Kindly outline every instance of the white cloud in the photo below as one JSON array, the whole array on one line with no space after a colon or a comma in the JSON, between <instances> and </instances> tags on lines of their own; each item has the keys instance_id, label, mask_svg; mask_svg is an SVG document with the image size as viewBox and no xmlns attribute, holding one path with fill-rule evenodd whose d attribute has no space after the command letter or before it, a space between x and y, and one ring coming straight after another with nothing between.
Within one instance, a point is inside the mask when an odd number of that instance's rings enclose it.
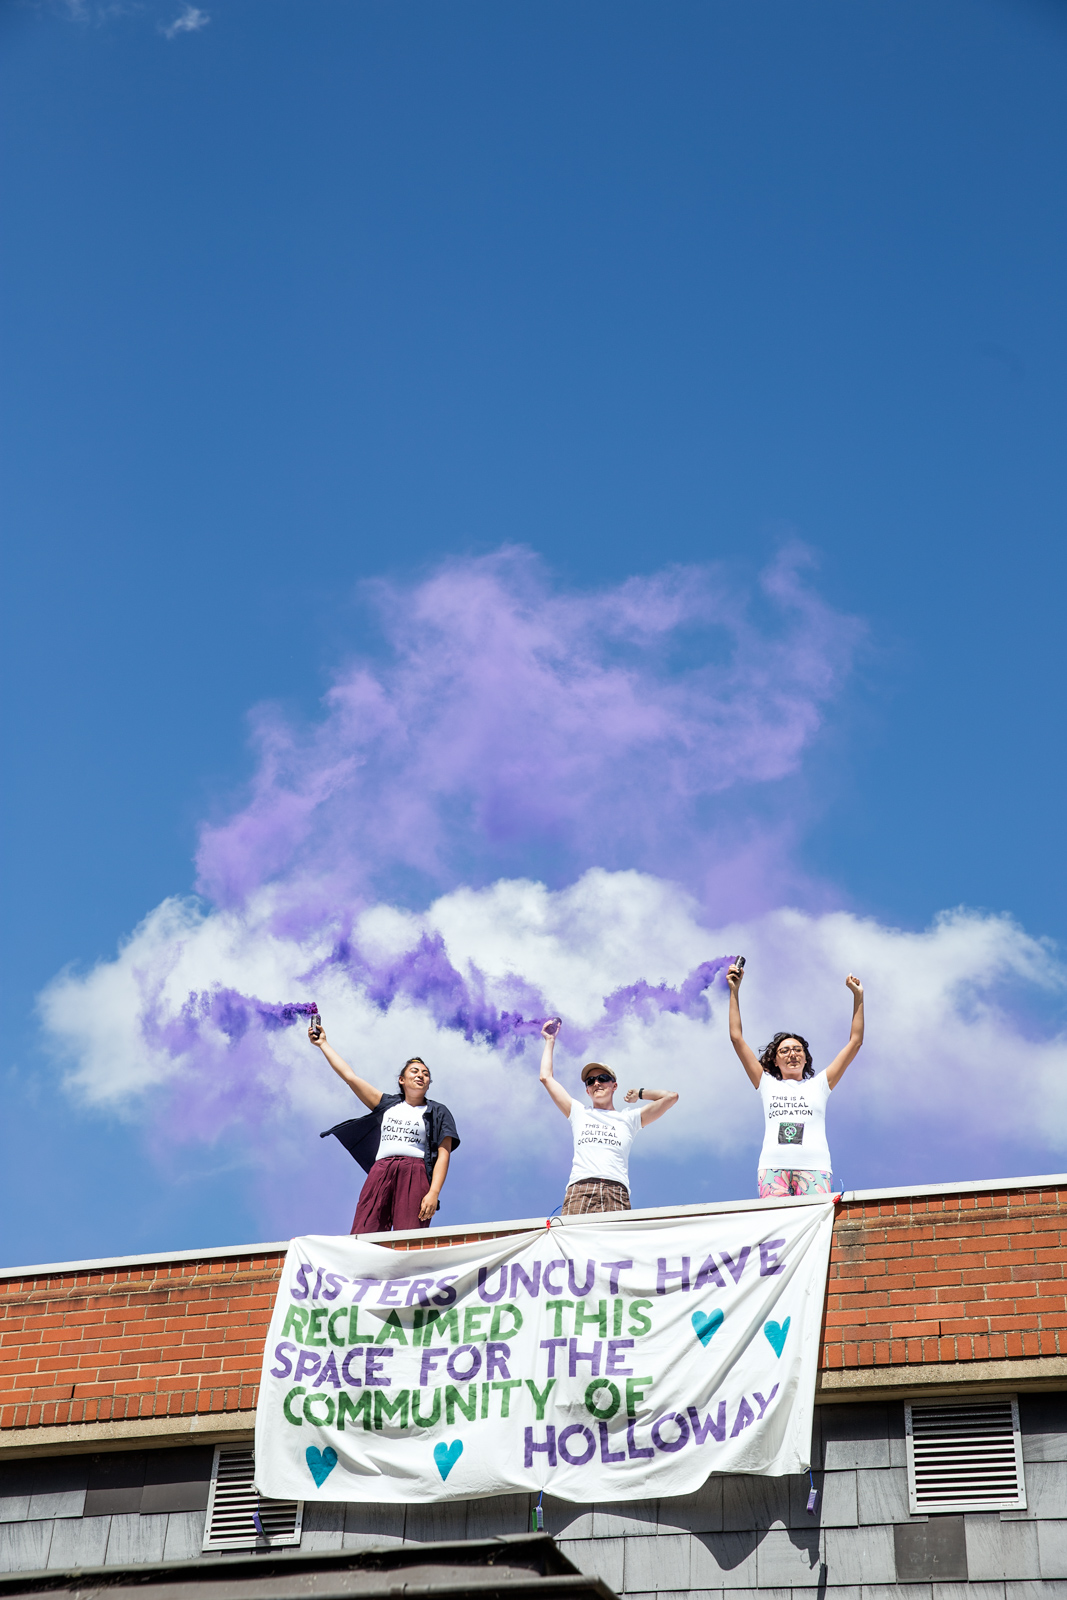
<instances>
[{"instance_id":1,"label":"white cloud","mask_svg":"<svg viewBox=\"0 0 1067 1600\"><path fill-rule=\"evenodd\" d=\"M395 955L428 931L442 934L454 967L476 962L494 988L521 974L575 1027L595 1025L605 995L640 978L675 985L703 959L743 951L749 960L741 998L747 1037L759 1047L781 1026L807 1035L823 1066L846 1041L852 1005L843 980L849 969L861 975L867 991L868 1041L834 1098L830 1135L849 1151L849 1186L864 1186L863 1154L872 1144L930 1153L932 1177L989 1176L992 1169L960 1174L959 1150L992 1151L1004 1139L1057 1155L1067 1150L1067 1038L1034 1022L1034 1006L1060 1003L1066 972L1053 951L1006 918L956 910L915 934L842 912L814 916L787 908L715 930L701 924L697 905L678 886L643 873L593 870L559 892L522 879L445 894L422 916L387 906L372 907L355 924L358 941ZM330 954L335 930L297 939L274 931L275 899L265 889L241 912L203 912L193 903L167 900L146 919L116 957L84 975L62 974L40 1001L48 1031L69 1064L67 1084L84 1102L152 1119L159 1140L251 1139L260 1159L282 1169L298 1142L355 1108L298 1027L232 1042L206 1024L194 1050L172 1054L153 1042L160 1023L177 1017L189 993L221 985L270 1001L318 1000L335 1046L374 1082L385 1086L406 1057L418 1050L431 1062L439 1094L457 1113L467 1153L501 1160L501 1111L530 1138L567 1139L536 1078L537 1044L516 1059L436 1024L427 1010L406 999L381 1012L337 966L310 982L303 976ZM590 1054L613 1064L622 1084L676 1086L684 1099L658 1136L634 1147L637 1162L752 1151L753 1166L761 1132L755 1098L727 1040L725 991L715 989L710 1020L665 1014L649 1024L630 1017L610 1033L594 1034L581 1058L566 1052L566 1026L561 1041L561 1077L574 1088L579 1062Z\"/></svg>"},{"instance_id":2,"label":"white cloud","mask_svg":"<svg viewBox=\"0 0 1067 1600\"><path fill-rule=\"evenodd\" d=\"M197 32L207 26L211 20L209 15L198 7L187 3L183 10L169 25L161 26L160 30L169 41L180 34Z\"/></svg>"}]
</instances>

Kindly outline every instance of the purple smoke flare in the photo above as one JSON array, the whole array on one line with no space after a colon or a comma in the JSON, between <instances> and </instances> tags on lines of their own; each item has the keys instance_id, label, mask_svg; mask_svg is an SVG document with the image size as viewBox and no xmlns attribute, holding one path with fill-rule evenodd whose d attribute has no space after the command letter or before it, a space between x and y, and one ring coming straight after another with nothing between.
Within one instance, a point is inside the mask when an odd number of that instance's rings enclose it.
<instances>
[{"instance_id":1,"label":"purple smoke flare","mask_svg":"<svg viewBox=\"0 0 1067 1600\"><path fill-rule=\"evenodd\" d=\"M505 1048L510 1055L521 1052L526 1041L540 1037L544 1023L559 1016L549 1010L539 992L520 978L508 977L497 986L511 990L523 1004L523 1010L500 1009L487 997L485 976L471 963L466 977L451 964L441 935L424 933L415 947L390 960L374 962L349 941L342 941L316 971L316 976L338 967L383 1014L400 998L427 1007L437 1026L459 1033L467 1040ZM233 1047L258 1026L265 1034L277 1031L317 1012L315 1003L272 1004L221 986L210 991L191 991L177 1018L151 1023L152 1038L174 1055L196 1053L205 1024L217 1029ZM567 1044L580 1052L595 1033L614 1029L630 1015L646 1025L663 1013L704 1019L709 1015L706 992L733 958L720 957L698 965L677 988L639 980L604 997L602 1014L592 1028L567 1027Z\"/></svg>"},{"instance_id":2,"label":"purple smoke flare","mask_svg":"<svg viewBox=\"0 0 1067 1600\"><path fill-rule=\"evenodd\" d=\"M705 994L718 975L729 967L732 957L720 957L701 964L691 972L676 990L663 983L653 986L642 980L613 992L604 999L604 1015L609 1024L615 1024L630 1013L648 1024L656 1015L663 1013L705 1018L709 1015Z\"/></svg>"}]
</instances>

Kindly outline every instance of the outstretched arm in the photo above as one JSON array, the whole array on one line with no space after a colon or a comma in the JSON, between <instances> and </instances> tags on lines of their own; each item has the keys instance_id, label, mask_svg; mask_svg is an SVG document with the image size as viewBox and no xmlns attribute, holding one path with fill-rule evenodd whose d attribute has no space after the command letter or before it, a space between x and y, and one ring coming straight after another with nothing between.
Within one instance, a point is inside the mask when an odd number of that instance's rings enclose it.
<instances>
[{"instance_id":1,"label":"outstretched arm","mask_svg":"<svg viewBox=\"0 0 1067 1600\"><path fill-rule=\"evenodd\" d=\"M552 1032L547 1031L553 1024L546 1023L541 1034L545 1041L540 1068L540 1080L561 1112L569 1119L572 1103L571 1095L553 1078L553 1056L555 1039L558 1031L558 1023Z\"/></svg>"},{"instance_id":2,"label":"outstretched arm","mask_svg":"<svg viewBox=\"0 0 1067 1600\"><path fill-rule=\"evenodd\" d=\"M434 1167L430 1188L420 1204L420 1221L431 1221L438 1208L440 1193L447 1174L452 1146L452 1137L444 1137L440 1143Z\"/></svg>"},{"instance_id":3,"label":"outstretched arm","mask_svg":"<svg viewBox=\"0 0 1067 1600\"><path fill-rule=\"evenodd\" d=\"M625 1099L628 1103L636 1103L640 1097L643 1102L651 1102L642 1110L641 1121L642 1129L660 1117L677 1103L679 1097L677 1092L644 1088L639 1091L631 1089L626 1092Z\"/></svg>"},{"instance_id":4,"label":"outstretched arm","mask_svg":"<svg viewBox=\"0 0 1067 1600\"><path fill-rule=\"evenodd\" d=\"M744 970L733 963L727 971L727 980L730 991L729 1014L729 1031L731 1043L754 1087L759 1088L762 1077L762 1069L758 1057L743 1037L739 1003L739 988L744 976Z\"/></svg>"},{"instance_id":5,"label":"outstretched arm","mask_svg":"<svg viewBox=\"0 0 1067 1600\"><path fill-rule=\"evenodd\" d=\"M846 979L846 984L853 994L853 1014L849 1041L845 1048L840 1052L827 1069L828 1086L832 1090L858 1052L863 1042L864 1032L864 993L862 984L851 972Z\"/></svg>"},{"instance_id":6,"label":"outstretched arm","mask_svg":"<svg viewBox=\"0 0 1067 1600\"><path fill-rule=\"evenodd\" d=\"M382 1093L356 1074L346 1062L329 1045L321 1025L318 1029L309 1026L308 1034L310 1042L318 1048L333 1069L368 1108L372 1110L376 1108L382 1098Z\"/></svg>"}]
</instances>

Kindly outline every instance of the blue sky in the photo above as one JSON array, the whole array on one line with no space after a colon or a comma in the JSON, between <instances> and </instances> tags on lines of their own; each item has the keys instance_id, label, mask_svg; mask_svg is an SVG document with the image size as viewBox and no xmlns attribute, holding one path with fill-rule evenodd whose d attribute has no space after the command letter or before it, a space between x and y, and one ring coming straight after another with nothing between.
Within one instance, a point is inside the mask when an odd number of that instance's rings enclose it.
<instances>
[{"instance_id":1,"label":"blue sky","mask_svg":"<svg viewBox=\"0 0 1067 1600\"><path fill-rule=\"evenodd\" d=\"M267 700L305 727L355 654L384 663L394 649L362 584L379 576L409 595L445 563L520 545L540 555L558 596L596 595L680 565L716 565L746 594L782 547L798 539L814 559L805 580L832 617L859 619L863 634L798 763L773 785L736 792L738 827L794 822L777 901L914 931L956 905L1011 915L1032 938L1062 941L1063 633L1067 28L1057 7L1035 4L514 4L210 3L168 38L185 5L106 5L7 7L2 29L4 448L6 747L5 1259L16 1262L264 1237L283 1226L226 1142L164 1150L132 1102L86 1102L40 1024L35 999L62 968L88 973L165 897L189 893L201 825L239 813L252 771L247 713ZM871 1181L929 1181L1063 1167L1022 1130L993 1151L976 1129L874 1173ZM1028 1047L1061 1027L1062 983L1054 976L1016 1027L1017 1052L1002 1071L1025 1079ZM716 1163L715 1192L748 1192L757 1141ZM313 1163L292 1226L344 1226L315 1208ZM675 641L667 675L709 647L690 632ZM546 874L542 841L525 865L519 838L508 871ZM667 1191L669 1164L650 1172L646 1198L701 1198ZM863 1186L863 1134L857 1129L845 1181ZM492 1201L459 1188L466 1214Z\"/></svg>"}]
</instances>

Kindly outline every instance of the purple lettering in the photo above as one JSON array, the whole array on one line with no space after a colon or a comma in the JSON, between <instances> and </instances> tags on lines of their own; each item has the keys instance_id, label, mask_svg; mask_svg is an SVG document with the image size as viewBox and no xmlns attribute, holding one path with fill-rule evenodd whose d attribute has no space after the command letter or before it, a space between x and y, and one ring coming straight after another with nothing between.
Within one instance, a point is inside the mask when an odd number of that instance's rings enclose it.
<instances>
[{"instance_id":1,"label":"purple lettering","mask_svg":"<svg viewBox=\"0 0 1067 1600\"><path fill-rule=\"evenodd\" d=\"M530 1297L537 1297L539 1293L541 1270L541 1264L539 1260L534 1265L534 1274L532 1280L527 1274L521 1265L513 1262L511 1269L511 1299L516 1297L518 1283L521 1281Z\"/></svg>"},{"instance_id":2,"label":"purple lettering","mask_svg":"<svg viewBox=\"0 0 1067 1600\"><path fill-rule=\"evenodd\" d=\"M334 1388L341 1388L341 1381L337 1370L335 1353L331 1350L324 1365L315 1380L313 1387L318 1388L329 1381Z\"/></svg>"},{"instance_id":3,"label":"purple lettering","mask_svg":"<svg viewBox=\"0 0 1067 1600\"><path fill-rule=\"evenodd\" d=\"M681 1270L667 1270L666 1258L658 1258L657 1289L657 1294L662 1295L668 1293L667 1280L677 1278L681 1280L680 1287L683 1292L688 1292L690 1288L689 1269L691 1260L683 1255Z\"/></svg>"},{"instance_id":4,"label":"purple lettering","mask_svg":"<svg viewBox=\"0 0 1067 1600\"><path fill-rule=\"evenodd\" d=\"M534 1430L530 1427L525 1427L525 1443L524 1466L528 1469L533 1467L533 1457L535 1453L542 1452L547 1454L549 1466L553 1467L557 1466L555 1427L551 1425L546 1425L546 1442L537 1444L534 1440Z\"/></svg>"},{"instance_id":5,"label":"purple lettering","mask_svg":"<svg viewBox=\"0 0 1067 1600\"><path fill-rule=\"evenodd\" d=\"M291 1291L291 1297L296 1300L307 1300L309 1291L306 1276L311 1269L311 1263L303 1263L298 1268L294 1277L294 1285Z\"/></svg>"},{"instance_id":6,"label":"purple lettering","mask_svg":"<svg viewBox=\"0 0 1067 1600\"><path fill-rule=\"evenodd\" d=\"M344 1383L351 1387L362 1386L362 1378L352 1376L350 1369L350 1364L354 1358L363 1356L364 1351L362 1346L355 1346L348 1351L342 1363L341 1372Z\"/></svg>"},{"instance_id":7,"label":"purple lettering","mask_svg":"<svg viewBox=\"0 0 1067 1600\"><path fill-rule=\"evenodd\" d=\"M577 1298L589 1294L593 1286L595 1279L596 1263L591 1260L587 1260L586 1282L581 1286L577 1285L574 1268L574 1260L569 1260L567 1264L568 1268L568 1281L570 1290Z\"/></svg>"},{"instance_id":8,"label":"purple lettering","mask_svg":"<svg viewBox=\"0 0 1067 1600\"><path fill-rule=\"evenodd\" d=\"M622 1271L632 1268L633 1264L632 1260L604 1262L600 1265L609 1270L609 1294L613 1296L619 1293L619 1278Z\"/></svg>"},{"instance_id":9,"label":"purple lettering","mask_svg":"<svg viewBox=\"0 0 1067 1600\"><path fill-rule=\"evenodd\" d=\"M722 1261L736 1284L738 1284L752 1249L751 1245L746 1245L741 1249L735 1262L727 1252L720 1252Z\"/></svg>"},{"instance_id":10,"label":"purple lettering","mask_svg":"<svg viewBox=\"0 0 1067 1600\"><path fill-rule=\"evenodd\" d=\"M760 1276L776 1275L784 1270L783 1263L778 1261L777 1254L785 1245L785 1239L776 1239L765 1242L761 1242L759 1246L761 1261Z\"/></svg>"},{"instance_id":11,"label":"purple lettering","mask_svg":"<svg viewBox=\"0 0 1067 1600\"><path fill-rule=\"evenodd\" d=\"M572 1424L561 1430L558 1436L557 1443L558 1452L564 1461L573 1466L583 1466L591 1460L596 1450L596 1442L590 1429L581 1424ZM584 1439L584 1448L581 1454L572 1454L569 1447L569 1441L579 1435Z\"/></svg>"},{"instance_id":12,"label":"purple lettering","mask_svg":"<svg viewBox=\"0 0 1067 1600\"><path fill-rule=\"evenodd\" d=\"M625 1460L625 1451L614 1452L610 1451L610 1439L608 1425L604 1420L598 1423L601 1459L604 1464L608 1464Z\"/></svg>"},{"instance_id":13,"label":"purple lettering","mask_svg":"<svg viewBox=\"0 0 1067 1600\"><path fill-rule=\"evenodd\" d=\"M422 1356L420 1374L420 1387L426 1387L430 1380L430 1375L435 1372L440 1358L447 1356L449 1352L447 1347L435 1347L424 1350Z\"/></svg>"},{"instance_id":14,"label":"purple lettering","mask_svg":"<svg viewBox=\"0 0 1067 1600\"><path fill-rule=\"evenodd\" d=\"M721 1442L725 1440L726 1432L726 1401L721 1401L714 1419L710 1411L702 1424L696 1407L687 1407L695 1444L701 1445L709 1435Z\"/></svg>"},{"instance_id":15,"label":"purple lettering","mask_svg":"<svg viewBox=\"0 0 1067 1600\"><path fill-rule=\"evenodd\" d=\"M613 1339L608 1342L608 1352L604 1370L606 1375L615 1375L632 1376L633 1368L617 1364L623 1359L622 1352L633 1348L635 1341L631 1339Z\"/></svg>"},{"instance_id":16,"label":"purple lettering","mask_svg":"<svg viewBox=\"0 0 1067 1600\"><path fill-rule=\"evenodd\" d=\"M392 1346L381 1346L379 1347L367 1347L366 1351L365 1374L365 1383L367 1387L385 1387L391 1385L391 1379L387 1377L379 1377L384 1359L392 1357L395 1353Z\"/></svg>"},{"instance_id":17,"label":"purple lettering","mask_svg":"<svg viewBox=\"0 0 1067 1600\"><path fill-rule=\"evenodd\" d=\"M426 1292L433 1287L434 1282L433 1278L414 1278L411 1283L405 1303L408 1307L415 1304L425 1307L429 1305L429 1300Z\"/></svg>"},{"instance_id":18,"label":"purple lettering","mask_svg":"<svg viewBox=\"0 0 1067 1600\"><path fill-rule=\"evenodd\" d=\"M725 1289L726 1285L712 1255L709 1256L697 1273L694 1285L694 1292L698 1291L712 1281L717 1287Z\"/></svg>"},{"instance_id":19,"label":"purple lettering","mask_svg":"<svg viewBox=\"0 0 1067 1600\"><path fill-rule=\"evenodd\" d=\"M477 1288L480 1298L487 1303L494 1303L502 1299L507 1290L508 1268L505 1263L499 1269L499 1286L495 1292L489 1292L486 1287L490 1269L483 1267L478 1270Z\"/></svg>"},{"instance_id":20,"label":"purple lettering","mask_svg":"<svg viewBox=\"0 0 1067 1600\"><path fill-rule=\"evenodd\" d=\"M398 1297L398 1291L410 1283L410 1279L405 1277L392 1280L387 1280L383 1283L382 1290L378 1300L379 1305L395 1306L403 1303L402 1299Z\"/></svg>"},{"instance_id":21,"label":"purple lettering","mask_svg":"<svg viewBox=\"0 0 1067 1600\"><path fill-rule=\"evenodd\" d=\"M568 1340L564 1338L551 1338L540 1342L540 1348L548 1350L548 1377L555 1377L555 1365L556 1351L561 1347L566 1347Z\"/></svg>"},{"instance_id":22,"label":"purple lettering","mask_svg":"<svg viewBox=\"0 0 1067 1600\"><path fill-rule=\"evenodd\" d=\"M550 1274L557 1268L564 1268L567 1264L564 1259L549 1262L544 1268L542 1276L542 1282L546 1292L556 1295L562 1295L563 1291L562 1285L557 1285L550 1281Z\"/></svg>"},{"instance_id":23,"label":"purple lettering","mask_svg":"<svg viewBox=\"0 0 1067 1600\"><path fill-rule=\"evenodd\" d=\"M457 1275L453 1274L441 1278L438 1282L438 1293L431 1297L434 1304L442 1307L452 1304L457 1299L457 1292L453 1285Z\"/></svg>"},{"instance_id":24,"label":"purple lettering","mask_svg":"<svg viewBox=\"0 0 1067 1600\"><path fill-rule=\"evenodd\" d=\"M510 1380L510 1374L506 1364L510 1356L510 1349L508 1343L492 1341L487 1344L486 1359L486 1378L491 1381L498 1376L505 1380Z\"/></svg>"},{"instance_id":25,"label":"purple lettering","mask_svg":"<svg viewBox=\"0 0 1067 1600\"><path fill-rule=\"evenodd\" d=\"M744 1428L755 1421L755 1416L746 1399L742 1397L731 1433L731 1438L737 1437Z\"/></svg>"},{"instance_id":26,"label":"purple lettering","mask_svg":"<svg viewBox=\"0 0 1067 1600\"><path fill-rule=\"evenodd\" d=\"M762 1420L764 1414L771 1401L773 1400L778 1391L779 1385L777 1383L765 1400L760 1391L754 1391L754 1397L760 1407L759 1416L756 1420Z\"/></svg>"},{"instance_id":27,"label":"purple lettering","mask_svg":"<svg viewBox=\"0 0 1067 1600\"><path fill-rule=\"evenodd\" d=\"M306 1376L313 1374L318 1370L322 1359L319 1355L311 1351L306 1350L301 1352L298 1358L294 1378L298 1382Z\"/></svg>"},{"instance_id":28,"label":"purple lettering","mask_svg":"<svg viewBox=\"0 0 1067 1600\"><path fill-rule=\"evenodd\" d=\"M595 1341L591 1350L587 1352L583 1352L578 1349L578 1340L572 1337L569 1342L569 1377L577 1376L576 1367L577 1361L590 1361L590 1376L595 1377L599 1376L602 1347L602 1341Z\"/></svg>"},{"instance_id":29,"label":"purple lettering","mask_svg":"<svg viewBox=\"0 0 1067 1600\"><path fill-rule=\"evenodd\" d=\"M275 1350L275 1358L281 1365L281 1369L271 1369L271 1376L278 1378L287 1377L292 1371L292 1363L284 1352L287 1350L294 1351L298 1348L293 1342L287 1340L279 1342Z\"/></svg>"},{"instance_id":30,"label":"purple lettering","mask_svg":"<svg viewBox=\"0 0 1067 1600\"><path fill-rule=\"evenodd\" d=\"M653 1426L651 1432L654 1445L662 1451L672 1453L679 1450L688 1442L690 1429L686 1418L680 1413L672 1413L660 1418ZM676 1424L679 1430L678 1437L672 1441L662 1438L662 1428L669 1423Z\"/></svg>"},{"instance_id":31,"label":"purple lettering","mask_svg":"<svg viewBox=\"0 0 1067 1600\"><path fill-rule=\"evenodd\" d=\"M448 1358L446 1368L449 1376L456 1382L468 1382L476 1377L482 1367L482 1354L476 1345L464 1344L457 1347ZM470 1356L470 1367L464 1371L459 1370L458 1363L464 1352L468 1352Z\"/></svg>"},{"instance_id":32,"label":"purple lettering","mask_svg":"<svg viewBox=\"0 0 1067 1600\"><path fill-rule=\"evenodd\" d=\"M652 1447L638 1447L635 1442L634 1431L637 1424L633 1421L628 1423L627 1433L627 1452L629 1460L634 1460L653 1457L654 1451Z\"/></svg>"}]
</instances>

